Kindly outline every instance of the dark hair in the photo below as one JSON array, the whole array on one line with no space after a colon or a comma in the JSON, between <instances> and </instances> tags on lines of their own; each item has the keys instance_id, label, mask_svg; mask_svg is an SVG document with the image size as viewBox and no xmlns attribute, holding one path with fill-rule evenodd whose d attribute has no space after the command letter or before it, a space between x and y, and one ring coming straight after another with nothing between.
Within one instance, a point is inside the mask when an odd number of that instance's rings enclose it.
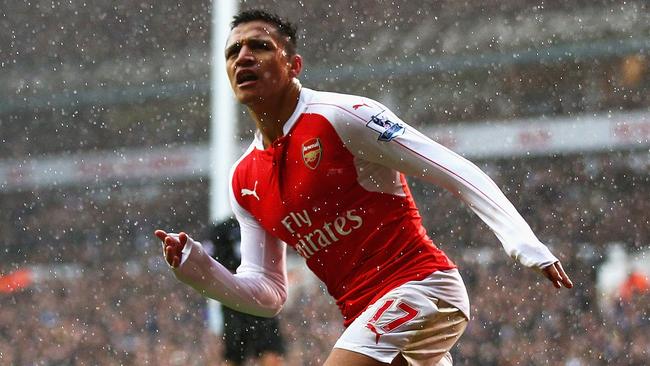
<instances>
[{"instance_id":1,"label":"dark hair","mask_svg":"<svg viewBox=\"0 0 650 366\"><path fill-rule=\"evenodd\" d=\"M233 17L233 21L231 23L231 29L233 29L237 26L243 23L247 23L253 21L263 21L273 25L281 35L285 36L286 40L285 44L287 53L290 55L294 55L297 47L296 32L296 27L288 21L279 17L278 15L257 9L243 11Z\"/></svg>"}]
</instances>

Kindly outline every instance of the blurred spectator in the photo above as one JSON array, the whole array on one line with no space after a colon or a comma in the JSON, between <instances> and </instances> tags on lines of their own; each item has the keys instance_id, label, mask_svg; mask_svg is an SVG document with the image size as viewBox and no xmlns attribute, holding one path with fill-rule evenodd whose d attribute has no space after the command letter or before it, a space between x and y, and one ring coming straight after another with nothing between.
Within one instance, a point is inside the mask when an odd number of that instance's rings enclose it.
<instances>
[{"instance_id":1,"label":"blurred spectator","mask_svg":"<svg viewBox=\"0 0 650 366\"><path fill-rule=\"evenodd\" d=\"M271 318L259 317L239 312L221 305L224 324L224 359L227 365L237 366L249 361L259 360L260 366L277 366L282 365L286 347L284 338L280 329L280 324L277 317ZM234 273L241 262L239 249L240 239L239 225L233 217L215 225L211 236L213 249L212 256L229 270Z\"/></svg>"},{"instance_id":2,"label":"blurred spectator","mask_svg":"<svg viewBox=\"0 0 650 366\"><path fill-rule=\"evenodd\" d=\"M636 271L631 273L623 284L620 289L620 296L622 301L629 302L635 300L637 296L643 297L646 293L650 292L650 282L647 275L641 272Z\"/></svg>"}]
</instances>

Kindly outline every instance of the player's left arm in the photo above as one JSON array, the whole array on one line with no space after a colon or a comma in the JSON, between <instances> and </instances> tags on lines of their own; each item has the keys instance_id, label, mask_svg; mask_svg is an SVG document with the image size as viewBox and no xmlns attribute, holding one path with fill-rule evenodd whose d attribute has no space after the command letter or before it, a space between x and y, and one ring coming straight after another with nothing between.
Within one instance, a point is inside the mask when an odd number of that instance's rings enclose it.
<instances>
[{"instance_id":1,"label":"player's left arm","mask_svg":"<svg viewBox=\"0 0 650 366\"><path fill-rule=\"evenodd\" d=\"M535 235L527 223L494 182L476 165L445 147L432 140L404 122L384 106L369 99L364 99L365 103L370 107L341 112L340 117L346 123L335 123L335 127L350 151L357 157L424 180L445 188L467 204L491 229L497 236L507 253L522 264L540 270L557 287L572 288L572 283L559 261Z\"/></svg>"}]
</instances>

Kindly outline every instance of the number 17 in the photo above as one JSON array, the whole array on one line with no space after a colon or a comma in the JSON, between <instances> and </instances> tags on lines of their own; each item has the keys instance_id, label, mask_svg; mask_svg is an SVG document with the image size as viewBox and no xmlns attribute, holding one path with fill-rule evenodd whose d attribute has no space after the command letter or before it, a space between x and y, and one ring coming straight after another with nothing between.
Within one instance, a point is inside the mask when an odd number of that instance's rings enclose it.
<instances>
[{"instance_id":1,"label":"number 17","mask_svg":"<svg viewBox=\"0 0 650 366\"><path fill-rule=\"evenodd\" d=\"M416 317L419 313L417 309L406 303L399 300L389 299L384 302L384 303L367 323L366 327L376 334L376 343L378 343L380 336L393 330ZM384 319L382 320L388 321L386 324L379 326L377 324L384 314L396 301L397 303L396 307L404 313L394 318Z\"/></svg>"}]
</instances>

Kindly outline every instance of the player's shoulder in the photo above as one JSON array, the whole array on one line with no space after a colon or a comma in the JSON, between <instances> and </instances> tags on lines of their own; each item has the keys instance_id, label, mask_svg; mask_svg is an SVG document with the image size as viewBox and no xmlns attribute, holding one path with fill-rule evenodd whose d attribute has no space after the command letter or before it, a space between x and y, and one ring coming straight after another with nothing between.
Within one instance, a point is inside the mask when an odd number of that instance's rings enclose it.
<instances>
[{"instance_id":1,"label":"player's shoulder","mask_svg":"<svg viewBox=\"0 0 650 366\"><path fill-rule=\"evenodd\" d=\"M306 112L317 113L323 115L333 122L351 119L365 122L372 116L382 112L387 109L382 104L368 97L357 95L307 89L308 96Z\"/></svg>"},{"instance_id":2,"label":"player's shoulder","mask_svg":"<svg viewBox=\"0 0 650 366\"><path fill-rule=\"evenodd\" d=\"M325 91L319 91L310 89L306 89L310 96L307 103L308 107L328 106L349 111L359 111L365 108L382 108L383 106L378 102L370 98L364 96Z\"/></svg>"},{"instance_id":3,"label":"player's shoulder","mask_svg":"<svg viewBox=\"0 0 650 366\"><path fill-rule=\"evenodd\" d=\"M232 164L230 171L230 176L233 177L240 175L248 171L251 167L253 165L258 161L255 157L256 146L258 143L257 139L254 139L247 149L243 152L241 156Z\"/></svg>"}]
</instances>

